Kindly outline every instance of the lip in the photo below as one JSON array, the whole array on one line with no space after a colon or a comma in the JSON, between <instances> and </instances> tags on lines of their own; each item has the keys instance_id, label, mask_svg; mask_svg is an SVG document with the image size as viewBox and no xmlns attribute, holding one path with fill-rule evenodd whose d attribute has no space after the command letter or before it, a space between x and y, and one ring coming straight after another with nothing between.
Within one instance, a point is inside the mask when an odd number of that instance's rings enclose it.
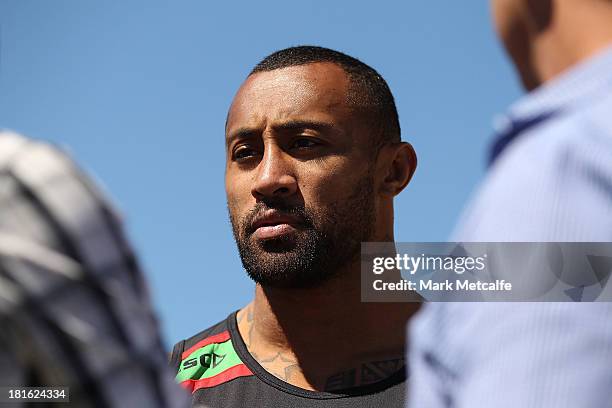
<instances>
[{"instance_id":1,"label":"lip","mask_svg":"<svg viewBox=\"0 0 612 408\"><path fill-rule=\"evenodd\" d=\"M300 220L298 218L280 213L274 210L263 213L265 214L256 218L252 225L252 229L254 230L253 235L256 239L272 239L277 238L294 233L297 229L296 227L300 224Z\"/></svg>"}]
</instances>

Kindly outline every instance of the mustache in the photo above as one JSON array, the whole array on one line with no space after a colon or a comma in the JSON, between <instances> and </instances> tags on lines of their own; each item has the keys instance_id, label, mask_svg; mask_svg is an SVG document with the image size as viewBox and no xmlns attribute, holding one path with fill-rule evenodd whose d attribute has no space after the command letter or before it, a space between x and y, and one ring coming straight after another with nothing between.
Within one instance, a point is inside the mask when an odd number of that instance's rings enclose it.
<instances>
[{"instance_id":1,"label":"mustache","mask_svg":"<svg viewBox=\"0 0 612 408\"><path fill-rule=\"evenodd\" d=\"M313 218L303 204L293 205L279 200L274 201L269 201L265 202L261 201L257 202L245 217L242 223L242 228L245 233L249 235L255 232L254 224L257 219L263 216L266 211L275 210L280 215L284 215L293 217L299 220L301 225L307 228L314 228Z\"/></svg>"}]
</instances>

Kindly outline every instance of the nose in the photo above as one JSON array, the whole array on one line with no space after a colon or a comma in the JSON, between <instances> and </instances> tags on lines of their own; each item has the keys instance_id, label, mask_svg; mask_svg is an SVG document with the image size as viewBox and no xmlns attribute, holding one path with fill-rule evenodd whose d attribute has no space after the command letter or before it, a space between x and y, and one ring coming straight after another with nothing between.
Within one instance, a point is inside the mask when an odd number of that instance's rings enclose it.
<instances>
[{"instance_id":1,"label":"nose","mask_svg":"<svg viewBox=\"0 0 612 408\"><path fill-rule=\"evenodd\" d=\"M251 191L252 195L258 200L275 199L288 197L296 193L297 189L297 181L293 173L290 160L283 151L279 147L272 144L268 144L265 148L263 157L258 166L256 178Z\"/></svg>"}]
</instances>

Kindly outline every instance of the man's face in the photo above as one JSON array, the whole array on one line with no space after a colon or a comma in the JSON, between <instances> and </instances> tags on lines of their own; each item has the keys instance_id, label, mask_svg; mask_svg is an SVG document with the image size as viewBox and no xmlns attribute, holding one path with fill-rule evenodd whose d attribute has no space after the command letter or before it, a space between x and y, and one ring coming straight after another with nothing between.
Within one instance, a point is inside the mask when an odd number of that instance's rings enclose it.
<instances>
[{"instance_id":1,"label":"man's face","mask_svg":"<svg viewBox=\"0 0 612 408\"><path fill-rule=\"evenodd\" d=\"M524 14L524 6L525 0L492 0L492 11L495 25L499 36L503 39L510 35L513 26L517 25L521 21Z\"/></svg>"},{"instance_id":2,"label":"man's face","mask_svg":"<svg viewBox=\"0 0 612 408\"><path fill-rule=\"evenodd\" d=\"M239 90L230 108L226 129L226 190L231 222L243 264L251 278L262 285L295 288L316 286L329 278L343 266L358 259L361 241L367 241L372 234L375 218L375 202L373 180L373 162L369 130L347 103L349 80L342 68L330 63L314 63L254 74L248 78Z\"/></svg>"},{"instance_id":3,"label":"man's face","mask_svg":"<svg viewBox=\"0 0 612 408\"><path fill-rule=\"evenodd\" d=\"M549 27L552 16L552 0L492 0L492 11L497 33L513 61L526 89L531 90L540 85L541 81L534 68L533 53L533 42L536 35Z\"/></svg>"}]
</instances>

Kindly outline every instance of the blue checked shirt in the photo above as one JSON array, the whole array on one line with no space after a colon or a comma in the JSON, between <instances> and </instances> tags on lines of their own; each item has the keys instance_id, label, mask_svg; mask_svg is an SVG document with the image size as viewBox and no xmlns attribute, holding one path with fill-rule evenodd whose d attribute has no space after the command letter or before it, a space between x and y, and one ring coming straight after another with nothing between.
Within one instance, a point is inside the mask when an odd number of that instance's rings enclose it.
<instances>
[{"instance_id":1,"label":"blue checked shirt","mask_svg":"<svg viewBox=\"0 0 612 408\"><path fill-rule=\"evenodd\" d=\"M410 388L408 394L408 408L467 408L482 407L513 408L612 407L612 303L432 303L425 306L409 327ZM497 242L510 241L612 241L612 47L531 93L512 107L506 116L498 120L498 135L491 151L489 172L454 234L453 241Z\"/></svg>"}]
</instances>

